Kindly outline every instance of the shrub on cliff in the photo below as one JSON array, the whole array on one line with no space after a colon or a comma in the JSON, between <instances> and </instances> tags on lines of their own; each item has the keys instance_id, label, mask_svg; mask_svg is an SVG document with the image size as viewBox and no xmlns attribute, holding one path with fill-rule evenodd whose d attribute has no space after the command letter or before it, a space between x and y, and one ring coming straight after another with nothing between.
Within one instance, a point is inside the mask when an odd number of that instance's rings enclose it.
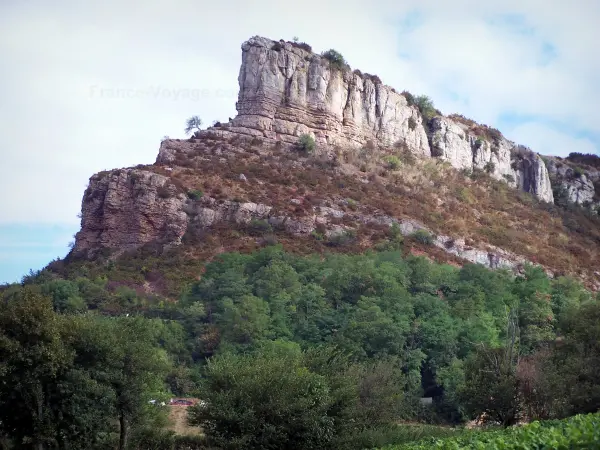
<instances>
[{"instance_id":1,"label":"shrub on cliff","mask_svg":"<svg viewBox=\"0 0 600 450\"><path fill-rule=\"evenodd\" d=\"M401 163L400 159L396 156L395 155L391 155L386 157L385 156L385 160L387 164L387 165L390 169L395 170L399 168L401 164Z\"/></svg>"},{"instance_id":2,"label":"shrub on cliff","mask_svg":"<svg viewBox=\"0 0 600 450\"><path fill-rule=\"evenodd\" d=\"M188 119L187 119L186 123L185 134L189 134L193 131L201 131L202 121L198 116L193 116Z\"/></svg>"},{"instance_id":3,"label":"shrub on cliff","mask_svg":"<svg viewBox=\"0 0 600 450\"><path fill-rule=\"evenodd\" d=\"M322 53L322 57L323 57L329 61L332 67L341 70L349 69L349 65L341 54L333 49L331 49Z\"/></svg>"},{"instance_id":4,"label":"shrub on cliff","mask_svg":"<svg viewBox=\"0 0 600 450\"><path fill-rule=\"evenodd\" d=\"M301 135L298 141L298 147L303 151L307 153L311 153L315 151L316 145L314 138L310 135L308 134L305 134Z\"/></svg>"},{"instance_id":5,"label":"shrub on cliff","mask_svg":"<svg viewBox=\"0 0 600 450\"><path fill-rule=\"evenodd\" d=\"M428 121L436 115L437 111L432 100L428 96L424 95L420 95L415 98L415 103L425 120Z\"/></svg>"}]
</instances>

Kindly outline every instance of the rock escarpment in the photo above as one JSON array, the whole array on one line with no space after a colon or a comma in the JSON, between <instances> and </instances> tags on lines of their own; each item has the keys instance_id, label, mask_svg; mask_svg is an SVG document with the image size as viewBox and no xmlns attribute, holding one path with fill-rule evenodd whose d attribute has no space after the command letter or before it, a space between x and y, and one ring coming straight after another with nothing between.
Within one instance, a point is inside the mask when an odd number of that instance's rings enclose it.
<instances>
[{"instance_id":1,"label":"rock escarpment","mask_svg":"<svg viewBox=\"0 0 600 450\"><path fill-rule=\"evenodd\" d=\"M74 253L92 258L99 250L108 249L119 252L137 248L145 244L154 243L166 245L178 245L186 229L188 220L183 208L185 197L170 181L168 177L145 170L129 169L121 169L93 175L90 179L89 185L84 194L82 204L81 230L76 234Z\"/></svg>"},{"instance_id":2,"label":"rock escarpment","mask_svg":"<svg viewBox=\"0 0 600 450\"><path fill-rule=\"evenodd\" d=\"M547 161L548 168L551 179L558 197L557 201L564 201L578 205L588 207L594 211L600 211L600 170L590 167L584 169L571 162L557 158L549 157Z\"/></svg>"},{"instance_id":3,"label":"rock escarpment","mask_svg":"<svg viewBox=\"0 0 600 450\"><path fill-rule=\"evenodd\" d=\"M75 255L93 258L105 248L115 255L150 244L159 244L164 247L180 245L185 235L198 235L216 226L247 226L257 221L267 223L274 229L284 231L298 237L307 237L318 230L323 231L326 239L341 235L362 224L390 227L395 224L402 235L409 236L420 230L425 231L432 236L432 244L448 253L470 262L481 264L492 269L504 268L519 271L527 261L522 257L494 246L476 247L465 243L464 239L443 235L435 235L424 225L417 220L396 218L383 214L366 214L358 211L349 213L337 208L325 206L310 206L305 215L287 215L276 211L272 206L261 203L218 200L207 195L195 200L183 194L177 186L166 176L141 169L121 169L93 175L84 196L82 206L82 229L76 236L76 243L73 251ZM340 225L340 221L354 225Z\"/></svg>"},{"instance_id":4,"label":"rock escarpment","mask_svg":"<svg viewBox=\"0 0 600 450\"><path fill-rule=\"evenodd\" d=\"M202 172L212 159L235 166L235 157L229 158L244 141L256 141L251 153L269 162L268 153L283 150L287 159L294 159L294 170L304 170L296 153L286 153L304 133L314 136L318 146L317 159L351 148L366 152L375 163L385 155L405 149L422 159L433 158L446 161L455 168L467 171L483 171L544 201L553 202L553 193L546 165L539 155L506 139L496 130L480 125L461 116L445 116L438 114L426 120L409 95L398 93L373 76L332 67L328 60L294 44L256 37L243 44L242 66L239 73L240 90L235 119L200 132L191 140L163 140L155 167L116 170L91 177L82 205L82 229L76 236L75 253L92 256L102 249L122 251L141 247L146 244L179 245L187 232L206 230L218 224L245 224L254 219L263 220L294 235L307 236L323 225L329 234L345 231L337 222L342 219L357 224L399 225L405 235L425 226L399 214L383 215L365 211L352 214L323 205L312 205L301 215L285 215L266 198L255 203L205 196L200 201L189 198L187 188L174 184L168 172L172 168L181 173ZM493 268L502 267L516 268L524 262L524 258L491 246L471 241L466 245L459 236L437 236L433 244L452 255ZM589 197L587 178L580 178L572 196L579 201ZM366 170L361 169L361 183L370 183ZM210 148L198 149L210 141Z\"/></svg>"},{"instance_id":5,"label":"rock escarpment","mask_svg":"<svg viewBox=\"0 0 600 450\"><path fill-rule=\"evenodd\" d=\"M483 139L461 122L440 115L427 122L409 96L399 93L391 87L384 85L378 77L334 65L327 59L293 43L272 40L257 36L250 39L242 45L242 63L239 74L239 95L237 105L238 115L230 122L208 131L223 134L237 133L294 144L303 133L312 135L319 146L334 147L361 147L370 142L386 148L400 143L422 158L439 157L458 169L485 170L497 179L504 179L512 185L530 192L543 201L552 202L553 196L546 169L540 165L539 156L531 153L530 164L514 167L512 156L514 143L497 134L493 140ZM169 155L160 151L158 162L168 161Z\"/></svg>"}]
</instances>

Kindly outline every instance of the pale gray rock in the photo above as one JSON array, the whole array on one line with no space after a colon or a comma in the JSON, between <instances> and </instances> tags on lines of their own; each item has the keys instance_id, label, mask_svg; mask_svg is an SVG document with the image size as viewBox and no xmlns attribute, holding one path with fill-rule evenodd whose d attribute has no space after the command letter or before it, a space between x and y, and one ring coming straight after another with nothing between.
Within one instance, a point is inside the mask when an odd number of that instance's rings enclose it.
<instances>
[{"instance_id":1,"label":"pale gray rock","mask_svg":"<svg viewBox=\"0 0 600 450\"><path fill-rule=\"evenodd\" d=\"M237 104L238 114L229 130L269 138L277 137L284 141L295 143L301 134L311 134L320 145L363 146L370 140L377 144L389 146L399 141L404 142L417 154L428 157L430 153L427 135L423 126L421 116L415 107L408 106L406 98L391 88L360 73L340 70L331 67L326 59L286 43L280 43L258 36L250 39L242 45L242 63L239 75L240 92Z\"/></svg>"},{"instance_id":2,"label":"pale gray rock","mask_svg":"<svg viewBox=\"0 0 600 450\"><path fill-rule=\"evenodd\" d=\"M548 171L544 162L540 156L536 153L531 152L530 155L519 161L517 172L517 184L518 188L535 196L541 200L550 203L554 203L554 197Z\"/></svg>"}]
</instances>

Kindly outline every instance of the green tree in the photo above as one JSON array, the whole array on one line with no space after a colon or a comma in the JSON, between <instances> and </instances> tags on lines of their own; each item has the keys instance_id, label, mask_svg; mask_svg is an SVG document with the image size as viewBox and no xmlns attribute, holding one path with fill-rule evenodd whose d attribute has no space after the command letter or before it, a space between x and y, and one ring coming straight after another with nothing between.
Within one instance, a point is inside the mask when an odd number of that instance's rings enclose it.
<instances>
[{"instance_id":1,"label":"green tree","mask_svg":"<svg viewBox=\"0 0 600 450\"><path fill-rule=\"evenodd\" d=\"M415 98L415 103L425 120L428 121L437 114L433 101L429 97L425 95L420 95Z\"/></svg>"},{"instance_id":2,"label":"green tree","mask_svg":"<svg viewBox=\"0 0 600 450\"><path fill-rule=\"evenodd\" d=\"M315 139L310 135L308 134L303 134L299 137L298 142L298 148L306 153L313 153L316 147Z\"/></svg>"},{"instance_id":3,"label":"green tree","mask_svg":"<svg viewBox=\"0 0 600 450\"><path fill-rule=\"evenodd\" d=\"M487 348L482 346L465 362L464 375L464 384L461 389L459 395L467 413L471 418L480 417L485 421L492 422L497 422L506 427L515 424L520 417L521 409L515 366L510 360L510 350L505 348Z\"/></svg>"},{"instance_id":4,"label":"green tree","mask_svg":"<svg viewBox=\"0 0 600 450\"><path fill-rule=\"evenodd\" d=\"M115 402L114 406L119 424L119 449L124 450L127 446L132 425L141 426L150 414L148 403L149 399L165 396L164 380L170 368L170 362L165 352L158 344L158 340L160 329L154 321L137 317L123 317L115 319L99 319L96 324L96 350L92 356L93 360L90 364L102 368L103 373L102 378L105 383L109 384L114 392Z\"/></svg>"},{"instance_id":5,"label":"green tree","mask_svg":"<svg viewBox=\"0 0 600 450\"><path fill-rule=\"evenodd\" d=\"M325 449L334 436L334 422L327 412L332 406L332 397L326 378L311 371L304 365L302 352L296 343L273 343L259 349L254 355L240 355L224 353L209 360L206 370L206 378L201 390L201 397L207 403L193 408L192 423L200 425L211 442L222 448L244 448L267 449L276 448L299 449Z\"/></svg>"},{"instance_id":6,"label":"green tree","mask_svg":"<svg viewBox=\"0 0 600 450\"><path fill-rule=\"evenodd\" d=\"M191 117L186 120L185 134L190 134L193 130L199 131L201 130L202 122L202 120L197 116L193 116Z\"/></svg>"},{"instance_id":7,"label":"green tree","mask_svg":"<svg viewBox=\"0 0 600 450\"><path fill-rule=\"evenodd\" d=\"M51 300L41 295L32 287L25 287L0 301L0 428L3 434L12 438L17 446L43 449L56 441L57 431L57 418L53 406L53 397L56 393L56 384L61 375L72 366L73 355L62 339L64 328L62 318L54 313Z\"/></svg>"}]
</instances>

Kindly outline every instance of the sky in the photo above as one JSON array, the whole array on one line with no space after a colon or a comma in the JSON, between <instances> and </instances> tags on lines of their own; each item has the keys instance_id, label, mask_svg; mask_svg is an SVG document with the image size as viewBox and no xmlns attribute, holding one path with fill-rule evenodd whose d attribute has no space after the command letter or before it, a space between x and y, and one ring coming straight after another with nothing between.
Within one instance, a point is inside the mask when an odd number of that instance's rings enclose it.
<instances>
[{"instance_id":1,"label":"sky","mask_svg":"<svg viewBox=\"0 0 600 450\"><path fill-rule=\"evenodd\" d=\"M505 136L540 153L566 156L571 152L594 153L600 152L600 117L596 111L600 102L599 0L485 0L393 0L340 0L288 2L263 0L215 2L200 0L111 0L83 2L79 0L0 0L0 193L0 283L18 281L29 269L38 270L55 258L65 256L79 226L78 214L88 178L97 171L154 162L162 137L182 138L186 118L196 114L208 124L235 116L242 42L255 35L288 40L296 36L319 52L332 48L341 52L353 68L379 75L383 82L399 90L428 95L444 114L458 113L501 130Z\"/></svg>"}]
</instances>

